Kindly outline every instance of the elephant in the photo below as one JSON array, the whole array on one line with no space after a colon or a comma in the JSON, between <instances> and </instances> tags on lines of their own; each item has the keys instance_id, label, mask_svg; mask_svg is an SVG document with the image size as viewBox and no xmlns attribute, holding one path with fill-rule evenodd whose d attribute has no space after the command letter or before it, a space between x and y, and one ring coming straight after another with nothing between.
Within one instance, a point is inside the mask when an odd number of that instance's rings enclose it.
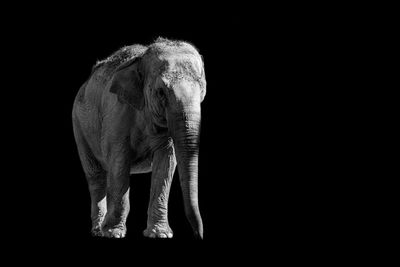
<instances>
[{"instance_id":1,"label":"elephant","mask_svg":"<svg viewBox=\"0 0 400 267\"><path fill-rule=\"evenodd\" d=\"M130 183L130 175L151 172L151 182L150 197L147 213L147 227L143 232L143 236L151 238L173 238L173 232L168 223L168 202L170 187L177 166L185 213L196 238L203 239L203 224L198 205L198 170L201 112L201 105L206 93L206 83L203 58L195 46L187 41L170 40L160 37L147 46L137 44L123 47L107 58L95 64L89 77L79 90L74 101L72 113L73 130L79 156L87 182L91 200L92 235L111 238L124 238L127 232L126 223L130 207L129 199Z\"/></svg>"}]
</instances>

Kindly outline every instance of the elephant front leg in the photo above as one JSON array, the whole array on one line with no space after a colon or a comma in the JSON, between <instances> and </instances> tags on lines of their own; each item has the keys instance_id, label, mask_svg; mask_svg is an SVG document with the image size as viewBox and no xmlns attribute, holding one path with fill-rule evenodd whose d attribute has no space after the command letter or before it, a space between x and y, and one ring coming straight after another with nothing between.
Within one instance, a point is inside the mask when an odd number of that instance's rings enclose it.
<instances>
[{"instance_id":1,"label":"elephant front leg","mask_svg":"<svg viewBox=\"0 0 400 267\"><path fill-rule=\"evenodd\" d=\"M150 200L148 210L147 228L143 232L144 236L152 238L171 238L173 234L168 222L168 201L170 189L176 165L176 161L172 141L170 141L168 146L159 150L154 153L153 160L151 187Z\"/></svg>"},{"instance_id":2,"label":"elephant front leg","mask_svg":"<svg viewBox=\"0 0 400 267\"><path fill-rule=\"evenodd\" d=\"M130 166L129 155L120 150L111 156L110 168L107 174L107 212L102 227L102 232L105 237L116 238L123 238L126 234L126 221L130 209L129 196L129 174Z\"/></svg>"}]
</instances>

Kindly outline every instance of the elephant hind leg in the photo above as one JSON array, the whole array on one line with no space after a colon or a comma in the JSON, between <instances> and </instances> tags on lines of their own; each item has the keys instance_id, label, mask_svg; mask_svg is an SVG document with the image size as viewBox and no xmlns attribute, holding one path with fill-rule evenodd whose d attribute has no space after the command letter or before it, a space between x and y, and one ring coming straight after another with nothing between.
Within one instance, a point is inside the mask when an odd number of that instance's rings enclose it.
<instances>
[{"instance_id":1,"label":"elephant hind leg","mask_svg":"<svg viewBox=\"0 0 400 267\"><path fill-rule=\"evenodd\" d=\"M107 210L106 196L107 180L107 174L101 165L95 157L88 144L80 129L78 122L74 122L74 133L78 151L80 159L87 181L91 199L91 206L92 234L95 236L102 236L101 227L103 221Z\"/></svg>"}]
</instances>

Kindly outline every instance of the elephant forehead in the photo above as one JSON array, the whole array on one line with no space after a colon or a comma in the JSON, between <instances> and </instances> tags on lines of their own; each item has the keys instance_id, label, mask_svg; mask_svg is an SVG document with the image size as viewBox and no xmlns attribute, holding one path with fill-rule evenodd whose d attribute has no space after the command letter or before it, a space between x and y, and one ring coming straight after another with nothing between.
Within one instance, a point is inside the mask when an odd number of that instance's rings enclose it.
<instances>
[{"instance_id":1,"label":"elephant forehead","mask_svg":"<svg viewBox=\"0 0 400 267\"><path fill-rule=\"evenodd\" d=\"M181 79L196 81L200 79L201 79L200 73L194 66L191 62L179 62L172 65L167 65L161 72L161 77L164 82L169 85L172 85L178 81L183 80Z\"/></svg>"},{"instance_id":2,"label":"elephant forehead","mask_svg":"<svg viewBox=\"0 0 400 267\"><path fill-rule=\"evenodd\" d=\"M161 74L166 74L174 72L175 73L179 73L182 75L191 75L200 76L201 74L201 65L199 61L192 57L185 56L179 55L175 55L173 56L167 58L169 59L165 59L160 69Z\"/></svg>"}]
</instances>

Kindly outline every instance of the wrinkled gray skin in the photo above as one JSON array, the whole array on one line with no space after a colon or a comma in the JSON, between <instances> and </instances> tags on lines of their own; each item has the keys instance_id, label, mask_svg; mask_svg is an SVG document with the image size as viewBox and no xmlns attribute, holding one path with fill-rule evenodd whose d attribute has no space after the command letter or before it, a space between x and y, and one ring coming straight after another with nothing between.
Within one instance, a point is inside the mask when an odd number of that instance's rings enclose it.
<instances>
[{"instance_id":1,"label":"wrinkled gray skin","mask_svg":"<svg viewBox=\"0 0 400 267\"><path fill-rule=\"evenodd\" d=\"M203 227L198 204L198 160L201 111L200 104L205 97L206 83L202 58L196 49L188 43L159 38L149 46L136 45L124 47L105 60L99 62L94 66L91 76L80 89L76 97L73 108L73 128L80 158L88 183L91 199L92 234L99 236L121 238L126 235L126 222L129 211L129 174L152 172L150 200L148 211L147 227L143 232L145 236L155 238L171 238L173 234L168 222L168 198L175 167L178 168L186 215L197 238L203 238Z\"/></svg>"}]
</instances>

